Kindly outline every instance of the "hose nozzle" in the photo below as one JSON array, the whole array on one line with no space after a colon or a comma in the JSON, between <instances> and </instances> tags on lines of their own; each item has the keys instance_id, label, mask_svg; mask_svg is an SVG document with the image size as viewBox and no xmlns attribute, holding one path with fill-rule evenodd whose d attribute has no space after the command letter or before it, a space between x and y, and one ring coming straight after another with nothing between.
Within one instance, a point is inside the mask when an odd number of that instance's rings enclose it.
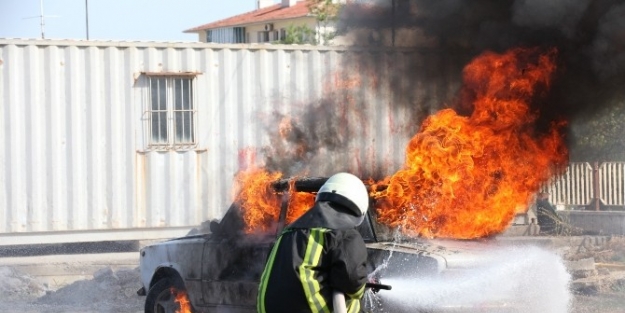
<instances>
[{"instance_id":1,"label":"hose nozzle","mask_svg":"<svg viewBox=\"0 0 625 313\"><path fill-rule=\"evenodd\" d=\"M392 286L378 283L374 283L371 282L367 283L365 285L366 288L371 288L372 293L376 293L380 291L381 290L391 290L392 288Z\"/></svg>"}]
</instances>

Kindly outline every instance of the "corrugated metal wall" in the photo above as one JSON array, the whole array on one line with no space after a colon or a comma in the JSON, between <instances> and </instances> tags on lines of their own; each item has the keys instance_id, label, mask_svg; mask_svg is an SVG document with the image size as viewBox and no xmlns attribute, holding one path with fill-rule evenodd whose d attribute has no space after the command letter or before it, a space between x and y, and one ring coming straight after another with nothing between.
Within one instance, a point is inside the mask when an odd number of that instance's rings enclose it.
<instances>
[{"instance_id":1,"label":"corrugated metal wall","mask_svg":"<svg viewBox=\"0 0 625 313\"><path fill-rule=\"evenodd\" d=\"M415 51L347 51L340 48L257 45L216 45L193 43L92 42L0 39L0 215L0 244L13 244L2 239L9 235L33 234L38 236L28 242L53 242L51 234L70 234L61 240L151 239L158 230L187 229L209 219L220 218L230 202L233 177L238 170L263 160L267 151L274 148L280 116L293 117L318 142L334 138L317 138L317 129L326 130L324 135L338 138L339 147L316 147L305 158L283 163L290 174L328 175L337 170L348 170L364 175L393 173L403 163L405 144L418 128L420 115L437 110L458 88L453 65L433 54ZM197 146L186 150L150 150L147 144L146 108L149 95L144 72L199 72L195 79ZM548 186L552 203L568 206L586 206L597 196L606 205L624 205L625 174L623 163L605 163L596 169L587 163L572 163L564 175ZM406 69L416 72L409 82L395 72ZM338 127L328 128L329 116ZM430 74L441 69L450 73Z\"/></svg>"},{"instance_id":2,"label":"corrugated metal wall","mask_svg":"<svg viewBox=\"0 0 625 313\"><path fill-rule=\"evenodd\" d=\"M231 200L232 182L235 172L261 156L264 149L272 144L272 128L278 128L270 119L277 112L286 116L300 116L323 99L337 97L337 115L341 116L351 99L358 98L357 115L342 116L346 127L352 127L346 150L341 153L320 149L309 158L313 172L302 172L311 175L326 175L336 168L368 173L384 164L384 170L396 170L403 160L405 144L418 127L412 107L441 105L458 85L452 81L432 82L424 75L414 88L414 95L393 94L394 85L409 83L392 79L394 69L409 64L432 72L432 64L445 64L437 55L423 55L417 52L349 52L338 48L213 45L197 43L154 43L0 40L0 161L3 165L0 174L0 233L142 229L195 226L207 219L220 218ZM146 84L142 72L200 72L195 79L198 145L194 149L183 151L150 151L146 145L145 108L147 104ZM344 61L360 53L373 53L381 72L360 74L358 66ZM327 121L318 120L321 128Z\"/></svg>"}]
</instances>

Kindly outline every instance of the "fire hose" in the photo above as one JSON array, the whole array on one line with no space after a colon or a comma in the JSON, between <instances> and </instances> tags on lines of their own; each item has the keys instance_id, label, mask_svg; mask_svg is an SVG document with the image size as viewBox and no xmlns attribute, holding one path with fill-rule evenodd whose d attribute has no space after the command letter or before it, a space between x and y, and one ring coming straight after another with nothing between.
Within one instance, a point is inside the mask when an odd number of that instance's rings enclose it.
<instances>
[{"instance_id":1,"label":"fire hose","mask_svg":"<svg viewBox=\"0 0 625 313\"><path fill-rule=\"evenodd\" d=\"M334 313L347 313L347 308L344 294L339 291L333 291L333 301ZM375 293L379 292L379 290L391 290L393 286L383 284L375 283L366 283L364 288L369 288Z\"/></svg>"},{"instance_id":2,"label":"fire hose","mask_svg":"<svg viewBox=\"0 0 625 313\"><path fill-rule=\"evenodd\" d=\"M376 293L380 291L378 290L391 290L393 286L377 283L370 282L365 284L365 288L369 288L371 289L373 293Z\"/></svg>"}]
</instances>

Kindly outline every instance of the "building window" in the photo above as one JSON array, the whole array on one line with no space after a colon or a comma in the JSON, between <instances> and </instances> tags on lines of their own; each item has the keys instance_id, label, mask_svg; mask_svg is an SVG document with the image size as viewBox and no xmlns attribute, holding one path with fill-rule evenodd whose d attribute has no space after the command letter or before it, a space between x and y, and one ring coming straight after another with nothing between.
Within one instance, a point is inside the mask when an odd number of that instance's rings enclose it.
<instances>
[{"instance_id":1,"label":"building window","mask_svg":"<svg viewBox=\"0 0 625 313\"><path fill-rule=\"evenodd\" d=\"M234 39L233 43L245 43L245 37L246 29L243 27L235 27L234 29L233 27Z\"/></svg>"},{"instance_id":2,"label":"building window","mask_svg":"<svg viewBox=\"0 0 625 313\"><path fill-rule=\"evenodd\" d=\"M235 27L233 28L222 28L207 30L206 33L206 42L215 43L246 43L246 31L245 27Z\"/></svg>"},{"instance_id":3,"label":"building window","mask_svg":"<svg viewBox=\"0 0 625 313\"><path fill-rule=\"evenodd\" d=\"M150 95L147 115L148 123L148 143L149 147L154 148L169 149L173 148L178 149L196 145L195 126L195 111L193 87L194 77L162 76L148 76L148 83Z\"/></svg>"},{"instance_id":4,"label":"building window","mask_svg":"<svg viewBox=\"0 0 625 313\"><path fill-rule=\"evenodd\" d=\"M269 34L271 32L267 31L259 31L258 34L258 40L257 40L259 43L268 42L270 41Z\"/></svg>"}]
</instances>

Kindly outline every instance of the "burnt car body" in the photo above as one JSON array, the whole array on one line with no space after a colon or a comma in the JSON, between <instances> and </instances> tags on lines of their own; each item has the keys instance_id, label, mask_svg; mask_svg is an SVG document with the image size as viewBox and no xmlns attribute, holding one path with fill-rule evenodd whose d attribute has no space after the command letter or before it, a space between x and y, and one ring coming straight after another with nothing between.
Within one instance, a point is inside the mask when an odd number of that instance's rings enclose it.
<instances>
[{"instance_id":1,"label":"burnt car body","mask_svg":"<svg viewBox=\"0 0 625 313\"><path fill-rule=\"evenodd\" d=\"M138 292L139 295L146 295L145 312L176 312L179 308L176 292L185 291L194 312L256 312L256 300L258 286L267 256L282 226L274 234L243 234L243 224L237 204L233 204L220 221L205 222L202 226L184 237L146 246L140 250L140 272L142 287ZM446 270L467 267L467 260L471 260L471 252L461 247L442 246L433 243L414 240L405 241L394 239L390 230L375 222L374 210L370 210L364 222L358 228L367 246L369 272L374 274L376 280L383 280L386 275L399 275L416 279L429 275L438 275ZM314 192L326 181L323 177L304 181L296 190ZM368 311L390 311L379 301L367 301L363 298L363 307ZM279 225L284 225L284 217L287 206L284 200ZM460 254L464 261L456 261ZM280 191L280 185L275 188Z\"/></svg>"}]
</instances>

